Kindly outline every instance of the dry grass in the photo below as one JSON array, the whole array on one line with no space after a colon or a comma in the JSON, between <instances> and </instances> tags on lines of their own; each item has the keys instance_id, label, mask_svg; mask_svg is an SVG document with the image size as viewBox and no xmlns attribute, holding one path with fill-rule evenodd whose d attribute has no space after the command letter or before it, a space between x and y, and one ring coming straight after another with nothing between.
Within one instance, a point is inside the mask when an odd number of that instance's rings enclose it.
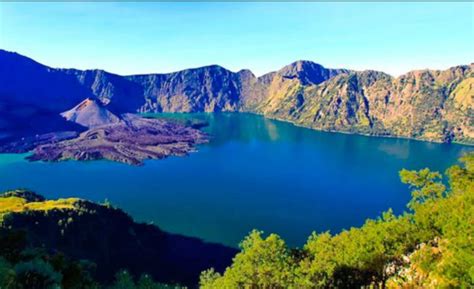
<instances>
[{"instance_id":1,"label":"dry grass","mask_svg":"<svg viewBox=\"0 0 474 289\"><path fill-rule=\"evenodd\" d=\"M18 197L5 197L0 199L0 215L3 215L12 212L37 211L47 211L55 209L75 209L74 205L79 199L75 198L71 198L54 200L49 200L41 202L31 202L27 203L25 199Z\"/></svg>"}]
</instances>

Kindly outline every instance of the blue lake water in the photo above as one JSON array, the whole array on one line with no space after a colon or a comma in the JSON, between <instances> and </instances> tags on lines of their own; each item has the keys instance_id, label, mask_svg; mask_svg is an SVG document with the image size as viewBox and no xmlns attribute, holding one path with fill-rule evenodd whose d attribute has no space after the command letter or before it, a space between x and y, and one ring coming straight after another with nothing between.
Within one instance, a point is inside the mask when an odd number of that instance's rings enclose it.
<instances>
[{"instance_id":1,"label":"blue lake water","mask_svg":"<svg viewBox=\"0 0 474 289\"><path fill-rule=\"evenodd\" d=\"M449 144L438 144L402 139L380 138L322 132L296 127L290 124L248 114L193 114L184 116L208 120L211 125L204 129L212 135L210 143L199 146L198 151L186 157L173 157L163 160L147 161L144 166L137 167L106 161L45 163L24 161L24 155L0 155L0 190L22 187L30 188L50 198L75 196L100 201L107 199L113 204L122 208L139 221L153 222L165 230L201 238L234 246L253 228L280 234L292 246L301 246L312 231L327 231L337 232L344 228L361 225L366 218L374 217L391 207L397 214L403 211L410 196L408 188L399 182L398 171L403 168L416 169L427 167L437 170L444 170L466 151L473 151L473 147Z\"/></svg>"}]
</instances>

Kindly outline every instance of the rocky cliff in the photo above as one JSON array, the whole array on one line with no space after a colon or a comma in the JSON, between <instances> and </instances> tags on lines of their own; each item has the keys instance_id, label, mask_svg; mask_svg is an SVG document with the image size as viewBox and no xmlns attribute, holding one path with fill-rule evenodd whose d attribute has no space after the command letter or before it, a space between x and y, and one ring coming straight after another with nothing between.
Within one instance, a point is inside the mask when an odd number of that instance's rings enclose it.
<instances>
[{"instance_id":1,"label":"rocky cliff","mask_svg":"<svg viewBox=\"0 0 474 289\"><path fill-rule=\"evenodd\" d=\"M457 66L443 71L426 70L410 72L399 77L393 77L382 72L372 71L353 71L345 69L329 69L309 61L297 61L277 71L257 77L248 70L232 72L222 67L215 65L164 74L121 76L98 70L53 69L14 53L0 51L0 102L28 104L53 111L63 112L86 98L96 99L114 113L133 112L199 112L238 111L258 113L315 129L383 136L406 137L432 141L474 143L474 65Z\"/></svg>"},{"instance_id":2,"label":"rocky cliff","mask_svg":"<svg viewBox=\"0 0 474 289\"><path fill-rule=\"evenodd\" d=\"M296 124L321 130L337 131L375 135L407 137L440 142L449 142L454 141L474 144L474 65L454 67L444 71L423 70L410 72L397 78L380 72L372 71L352 72L340 74L316 85L304 85L299 81L290 80L282 82L274 94L270 94L265 102L256 110L267 116L290 121Z\"/></svg>"}]
</instances>

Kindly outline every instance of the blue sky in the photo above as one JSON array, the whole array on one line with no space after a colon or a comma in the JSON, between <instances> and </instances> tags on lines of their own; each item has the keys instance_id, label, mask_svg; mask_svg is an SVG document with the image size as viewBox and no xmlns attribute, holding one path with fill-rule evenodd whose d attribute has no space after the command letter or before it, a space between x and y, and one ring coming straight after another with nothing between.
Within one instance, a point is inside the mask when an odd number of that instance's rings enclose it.
<instances>
[{"instance_id":1,"label":"blue sky","mask_svg":"<svg viewBox=\"0 0 474 289\"><path fill-rule=\"evenodd\" d=\"M474 62L474 3L265 3L261 2L231 3L58 3L0 3L0 48L21 53L50 66L86 69L98 68L121 74L166 72L212 64L219 64L235 72L246 67L258 75L278 69L287 64L300 59L311 60L328 67L341 67L361 70L366 69L382 70L395 75L414 69L428 68L441 69L456 65Z\"/></svg>"}]
</instances>

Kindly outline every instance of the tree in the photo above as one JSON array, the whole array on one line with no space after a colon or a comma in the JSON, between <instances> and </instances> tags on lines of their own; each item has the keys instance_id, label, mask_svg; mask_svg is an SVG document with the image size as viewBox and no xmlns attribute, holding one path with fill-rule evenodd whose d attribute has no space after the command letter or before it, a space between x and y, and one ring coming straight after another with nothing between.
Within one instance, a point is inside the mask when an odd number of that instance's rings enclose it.
<instances>
[{"instance_id":1,"label":"tree","mask_svg":"<svg viewBox=\"0 0 474 289\"><path fill-rule=\"evenodd\" d=\"M453 166L446 171L445 175L425 169L418 171L401 170L400 174L401 180L412 188L412 198L408 205L408 211L396 217L390 209L379 218L368 221L360 228L352 228L333 236L328 232L312 234L303 249L289 250L282 239L273 233L264 239L260 231L252 231L241 244L241 252L234 258L233 263L222 275L212 270L204 271L201 276L201 288L359 288L363 287L378 288L474 288L474 153L470 153L460 159L461 164ZM442 181L447 179L447 185Z\"/></svg>"},{"instance_id":2,"label":"tree","mask_svg":"<svg viewBox=\"0 0 474 289\"><path fill-rule=\"evenodd\" d=\"M54 270L52 266L44 261L40 259L36 259L28 262L24 262L17 264L14 268L16 275L15 281L16 285L20 288L37 289L60 289L61 285L62 275Z\"/></svg>"},{"instance_id":3,"label":"tree","mask_svg":"<svg viewBox=\"0 0 474 289\"><path fill-rule=\"evenodd\" d=\"M265 238L262 238L262 232L254 230L248 235L240 245L242 251L235 256L232 266L228 268L222 276L212 271L205 271L201 277L201 284L202 288L263 288L267 289L290 288L293 283L293 271L290 253L284 241L276 234L272 234Z\"/></svg>"}]
</instances>

